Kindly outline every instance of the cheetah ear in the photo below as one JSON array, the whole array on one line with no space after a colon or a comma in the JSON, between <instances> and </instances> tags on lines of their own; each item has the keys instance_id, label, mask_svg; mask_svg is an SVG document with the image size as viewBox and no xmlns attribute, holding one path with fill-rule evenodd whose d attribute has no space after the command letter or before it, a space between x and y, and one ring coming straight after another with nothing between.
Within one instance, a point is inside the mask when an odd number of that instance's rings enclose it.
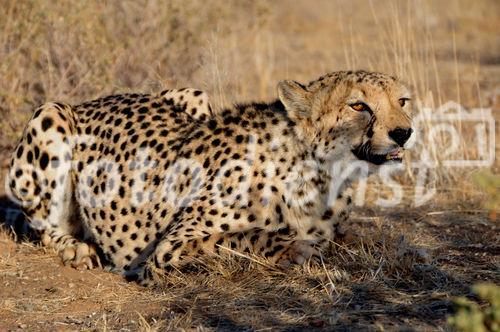
<instances>
[{"instance_id":1,"label":"cheetah ear","mask_svg":"<svg viewBox=\"0 0 500 332\"><path fill-rule=\"evenodd\" d=\"M295 81L289 80L279 81L277 88L278 90L278 95L280 100L283 104L288 112L290 117L294 120L298 120L310 117L311 111L310 92L301 84Z\"/></svg>"}]
</instances>

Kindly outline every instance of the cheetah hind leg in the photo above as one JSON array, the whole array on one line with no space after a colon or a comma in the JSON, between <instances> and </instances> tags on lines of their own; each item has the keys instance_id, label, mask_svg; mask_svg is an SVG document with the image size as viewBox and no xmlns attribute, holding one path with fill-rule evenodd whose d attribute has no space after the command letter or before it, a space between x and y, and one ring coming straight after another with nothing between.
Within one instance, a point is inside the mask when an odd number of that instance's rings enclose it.
<instances>
[{"instance_id":1,"label":"cheetah hind leg","mask_svg":"<svg viewBox=\"0 0 500 332\"><path fill-rule=\"evenodd\" d=\"M65 265L70 265L77 269L91 269L95 267L102 267L97 249L94 244L83 242L70 235L59 232L57 229L51 230L36 230L31 228L29 222L19 210L14 219L7 217L1 219L6 222L7 227L18 237L24 238L28 240L40 241L43 246L54 249L58 254ZM14 209L11 209L10 214L13 214Z\"/></svg>"},{"instance_id":2,"label":"cheetah hind leg","mask_svg":"<svg viewBox=\"0 0 500 332\"><path fill-rule=\"evenodd\" d=\"M11 166L7 179L9 194L20 206L25 216L25 222L33 229L40 232L42 243L55 249L65 264L82 269L89 269L101 265L100 261L94 246L78 239L78 234L84 234L84 227L78 217L78 207L75 200L73 181L71 177L72 157L72 143L69 139L75 134L75 123L73 111L70 105L58 103L46 103L36 110L25 128L23 136L12 157Z\"/></svg>"}]
</instances>

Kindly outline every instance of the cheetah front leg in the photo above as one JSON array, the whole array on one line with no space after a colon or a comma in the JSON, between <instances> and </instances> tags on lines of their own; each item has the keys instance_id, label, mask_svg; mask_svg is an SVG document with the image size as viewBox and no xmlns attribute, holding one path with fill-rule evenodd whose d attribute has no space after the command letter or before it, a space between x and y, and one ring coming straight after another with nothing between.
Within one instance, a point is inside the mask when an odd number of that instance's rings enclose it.
<instances>
[{"instance_id":1,"label":"cheetah front leg","mask_svg":"<svg viewBox=\"0 0 500 332\"><path fill-rule=\"evenodd\" d=\"M281 267L287 267L291 264L303 264L310 259L318 256L319 252L314 241L296 239L296 232L287 227L272 231L261 228L256 228L242 232L217 233L199 238L181 237L177 234L169 234L161 241L147 263L138 271L129 275L127 279L137 281L142 285L146 286L157 283L161 275L174 269L178 269L203 257L212 256L224 257L236 255L242 255L246 257L261 259L267 263Z\"/></svg>"},{"instance_id":2,"label":"cheetah front leg","mask_svg":"<svg viewBox=\"0 0 500 332\"><path fill-rule=\"evenodd\" d=\"M196 253L196 256L200 254L215 254L218 256L224 256L242 253L244 256L249 255L264 259L267 263L281 267L288 267L292 264L297 264L302 265L311 259L317 258L320 254L316 241L297 239L297 231L291 230L288 226L271 232L261 228L252 229L248 231L224 234L217 234L202 239L203 243L199 246L199 241L193 240L188 241L188 252ZM198 247L201 247L202 251L195 252Z\"/></svg>"},{"instance_id":3,"label":"cheetah front leg","mask_svg":"<svg viewBox=\"0 0 500 332\"><path fill-rule=\"evenodd\" d=\"M94 246L79 239L79 235L84 234L84 226L80 223L78 209L74 197L74 188L71 177L72 165L72 139L75 132L75 122L73 112L69 105L57 103L47 103L36 110L25 128L23 135L13 155L6 188L12 199L18 203L26 216L26 220L31 228L40 231L42 244L54 248L62 259L65 264L82 269L90 269L97 266L101 266L100 261Z\"/></svg>"}]
</instances>

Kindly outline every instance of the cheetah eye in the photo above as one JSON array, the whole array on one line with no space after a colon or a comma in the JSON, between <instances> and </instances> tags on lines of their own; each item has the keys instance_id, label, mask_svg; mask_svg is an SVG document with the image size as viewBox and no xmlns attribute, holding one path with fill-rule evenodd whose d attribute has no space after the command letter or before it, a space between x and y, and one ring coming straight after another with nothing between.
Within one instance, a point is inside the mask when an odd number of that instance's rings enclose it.
<instances>
[{"instance_id":1,"label":"cheetah eye","mask_svg":"<svg viewBox=\"0 0 500 332\"><path fill-rule=\"evenodd\" d=\"M406 101L408 101L411 99L407 98L400 98L398 101L401 107L404 107L406 103Z\"/></svg>"},{"instance_id":2,"label":"cheetah eye","mask_svg":"<svg viewBox=\"0 0 500 332\"><path fill-rule=\"evenodd\" d=\"M365 111L369 112L371 111L369 107L364 103L360 102L356 103L354 103L349 105L350 107L356 111L361 112Z\"/></svg>"}]
</instances>

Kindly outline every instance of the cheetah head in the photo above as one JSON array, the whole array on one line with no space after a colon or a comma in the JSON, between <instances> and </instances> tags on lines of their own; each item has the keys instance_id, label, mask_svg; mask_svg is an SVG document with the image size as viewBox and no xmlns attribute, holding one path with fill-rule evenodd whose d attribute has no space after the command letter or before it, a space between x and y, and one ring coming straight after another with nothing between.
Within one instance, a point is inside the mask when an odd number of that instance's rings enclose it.
<instances>
[{"instance_id":1,"label":"cheetah head","mask_svg":"<svg viewBox=\"0 0 500 332\"><path fill-rule=\"evenodd\" d=\"M337 159L349 155L353 155L358 159L367 161L376 165L380 165L390 161L401 161L406 143L412 134L411 119L412 108L409 90L397 79L385 74L362 71L343 71L329 74L311 82L306 86L294 81L283 81L278 84L278 94L287 111L288 116L296 123L296 133L302 140L309 143L317 156L326 159Z\"/></svg>"}]
</instances>

